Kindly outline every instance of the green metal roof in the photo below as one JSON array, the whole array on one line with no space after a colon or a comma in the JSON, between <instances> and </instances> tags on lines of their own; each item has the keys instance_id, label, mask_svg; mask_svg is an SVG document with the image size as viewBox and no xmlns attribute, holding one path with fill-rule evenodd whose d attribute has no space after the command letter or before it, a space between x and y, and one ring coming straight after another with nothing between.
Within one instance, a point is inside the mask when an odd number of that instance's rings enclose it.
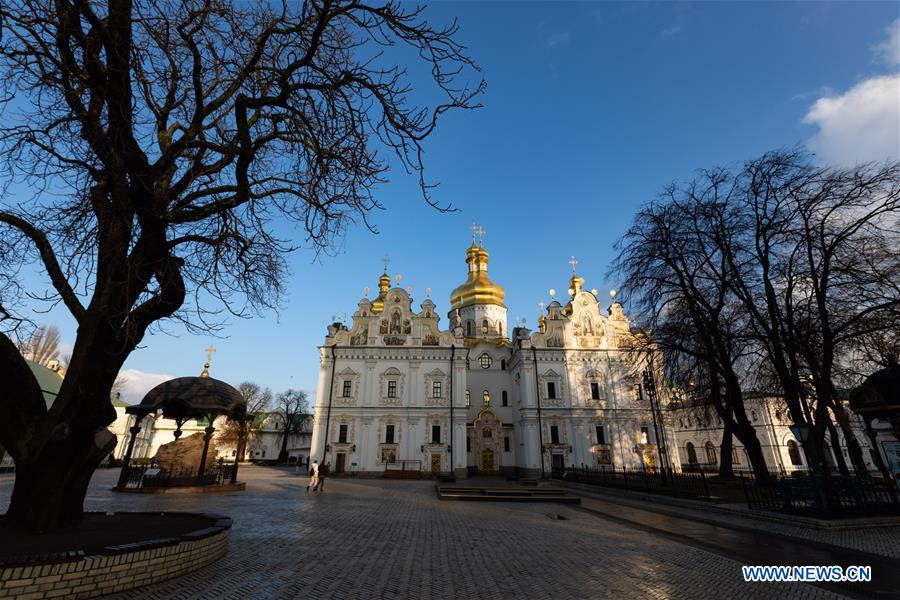
<instances>
[{"instance_id":1,"label":"green metal roof","mask_svg":"<svg viewBox=\"0 0 900 600\"><path fill-rule=\"evenodd\" d=\"M28 365L36 379L42 391L47 408L51 407L59 392L63 379L59 373L32 361L26 360Z\"/></svg>"}]
</instances>

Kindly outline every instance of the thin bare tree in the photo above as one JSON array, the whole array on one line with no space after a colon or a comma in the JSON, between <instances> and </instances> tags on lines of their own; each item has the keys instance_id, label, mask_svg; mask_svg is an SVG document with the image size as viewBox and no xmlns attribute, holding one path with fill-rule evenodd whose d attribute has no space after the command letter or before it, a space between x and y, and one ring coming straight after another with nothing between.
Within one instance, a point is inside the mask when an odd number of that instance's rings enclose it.
<instances>
[{"instance_id":1,"label":"thin bare tree","mask_svg":"<svg viewBox=\"0 0 900 600\"><path fill-rule=\"evenodd\" d=\"M283 463L288 461L288 443L290 438L301 433L304 419L308 416L308 406L307 393L301 390L289 389L275 396L275 413L278 419L281 433L281 446L278 457L278 461Z\"/></svg>"},{"instance_id":2,"label":"thin bare tree","mask_svg":"<svg viewBox=\"0 0 900 600\"><path fill-rule=\"evenodd\" d=\"M41 325L34 330L30 336L19 345L21 353L26 359L46 367L53 361L59 359L59 347L60 337L59 330L54 326Z\"/></svg>"},{"instance_id":3,"label":"thin bare tree","mask_svg":"<svg viewBox=\"0 0 900 600\"><path fill-rule=\"evenodd\" d=\"M6 171L0 207L0 319L8 334L23 318L17 302L26 296L15 276L23 264L38 261L53 285L48 301L63 303L78 327L67 376L51 411L47 411L35 381L6 333L0 334L0 441L17 462L17 475L5 525L50 531L79 521L91 473L116 442L104 428L115 418L109 391L124 361L154 325L177 319L194 329L220 326L222 309L239 316L277 305L283 289L286 252L302 247L325 250L355 221L369 226L369 214L382 206L374 194L393 164L415 175L425 200L440 209L424 171L424 144L448 110L474 108L484 87L479 70L457 40L457 25L431 26L422 6L331 0L226 2L165 0L59 1L7 0L1 4L0 77L4 120L0 127L0 151ZM407 68L423 71L422 87L413 90Z\"/></svg>"}]
</instances>

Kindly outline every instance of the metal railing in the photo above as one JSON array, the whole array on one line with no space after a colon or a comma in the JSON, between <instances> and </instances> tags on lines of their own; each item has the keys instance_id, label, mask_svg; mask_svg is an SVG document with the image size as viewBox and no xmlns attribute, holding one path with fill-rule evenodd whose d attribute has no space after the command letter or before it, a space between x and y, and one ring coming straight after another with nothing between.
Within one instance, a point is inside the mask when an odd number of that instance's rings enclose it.
<instances>
[{"instance_id":1,"label":"metal railing","mask_svg":"<svg viewBox=\"0 0 900 600\"><path fill-rule=\"evenodd\" d=\"M553 468L552 477L564 481L656 494L666 495L683 498L711 501L705 475L702 471L697 473L685 473L654 471L643 469L634 469L607 467L589 467L585 465L581 467Z\"/></svg>"},{"instance_id":2,"label":"metal railing","mask_svg":"<svg viewBox=\"0 0 900 600\"><path fill-rule=\"evenodd\" d=\"M235 468L233 464L220 465L216 464L206 469L203 476L199 476L196 467L191 468L183 467L163 468L151 466L126 466L120 480L120 487L131 488L209 486L221 485L229 483Z\"/></svg>"},{"instance_id":3,"label":"metal railing","mask_svg":"<svg viewBox=\"0 0 900 600\"><path fill-rule=\"evenodd\" d=\"M768 482L762 482L751 475L741 474L742 486L748 507L752 510L761 510L817 517L826 519L870 515L900 515L900 496L895 482L885 478L825 475L816 474L775 478Z\"/></svg>"}]
</instances>

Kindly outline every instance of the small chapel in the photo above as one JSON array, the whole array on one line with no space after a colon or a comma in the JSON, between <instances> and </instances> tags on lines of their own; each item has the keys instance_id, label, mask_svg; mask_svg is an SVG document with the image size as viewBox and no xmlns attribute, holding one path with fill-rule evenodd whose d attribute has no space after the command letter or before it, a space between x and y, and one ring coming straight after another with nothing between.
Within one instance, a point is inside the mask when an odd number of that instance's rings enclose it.
<instances>
[{"instance_id":1,"label":"small chapel","mask_svg":"<svg viewBox=\"0 0 900 600\"><path fill-rule=\"evenodd\" d=\"M614 294L609 308L602 307L596 290L586 290L573 261L566 304L555 300L542 309L537 332L524 327L508 328L504 288L490 279L488 250L474 240L466 251L467 278L451 292L447 328L442 330L437 305L428 297L416 308L408 290L393 284L386 267L379 279L376 298L362 297L350 323L332 323L320 351L320 365L310 457L331 464L331 472L378 476L398 470L424 475L464 477L478 475L538 477L564 467L588 465L615 468L653 468L658 456L651 406L640 386L642 375L636 367L629 322Z\"/></svg>"}]
</instances>

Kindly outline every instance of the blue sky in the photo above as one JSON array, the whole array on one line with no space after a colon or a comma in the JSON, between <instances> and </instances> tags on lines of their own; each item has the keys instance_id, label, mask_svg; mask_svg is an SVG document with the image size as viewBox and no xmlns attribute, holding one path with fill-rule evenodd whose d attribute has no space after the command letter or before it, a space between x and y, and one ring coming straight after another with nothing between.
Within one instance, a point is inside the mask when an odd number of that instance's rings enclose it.
<instances>
[{"instance_id":1,"label":"blue sky","mask_svg":"<svg viewBox=\"0 0 900 600\"><path fill-rule=\"evenodd\" d=\"M314 390L318 368L317 347L333 314L353 313L365 287L376 288L383 253L391 254L390 274L401 273L418 304L429 286L445 327L449 292L465 278L464 251L470 240L469 225L474 219L484 226L492 279L506 287L510 327L522 316L532 328L551 287L563 292L569 275L568 256L577 256L579 273L604 296L619 283L605 278L614 243L628 226L636 209L672 179L689 177L696 168L737 162L778 147L808 143L824 163L896 158L900 152L899 4L891 2L869 3L620 3L440 2L427 10L433 21L460 20L459 38L483 68L488 87L482 110L449 115L427 146L428 175L441 183L435 198L458 207L459 213L439 214L421 200L413 180L397 170L378 195L386 210L371 217L380 232L377 236L360 227L350 230L332 256L292 255L288 297L280 311L245 321L232 321L221 339L186 334L150 336L126 363L129 401L164 377L200 373L207 344L217 346L211 374L233 384L250 379L278 391L291 387ZM36 318L59 326L67 343L74 339L74 326L60 310Z\"/></svg>"}]
</instances>

